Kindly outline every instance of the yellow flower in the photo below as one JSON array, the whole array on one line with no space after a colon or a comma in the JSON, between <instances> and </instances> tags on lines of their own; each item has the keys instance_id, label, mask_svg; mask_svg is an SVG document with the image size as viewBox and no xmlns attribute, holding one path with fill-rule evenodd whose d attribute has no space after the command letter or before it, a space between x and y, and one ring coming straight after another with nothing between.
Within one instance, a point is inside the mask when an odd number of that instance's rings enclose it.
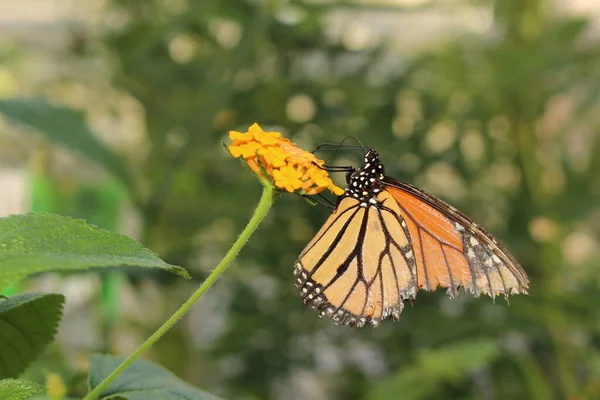
<instances>
[{"instance_id":1,"label":"yellow flower","mask_svg":"<svg viewBox=\"0 0 600 400\"><path fill-rule=\"evenodd\" d=\"M327 189L340 196L344 190L334 185L327 172L322 167L325 163L312 154L298 147L288 139L282 137L280 132L264 132L257 123L249 127L248 132L229 131L229 135L232 142L228 149L234 158L243 158L251 169L258 175L262 177L266 174L274 183L277 188L291 192L313 195Z\"/></svg>"},{"instance_id":2,"label":"yellow flower","mask_svg":"<svg viewBox=\"0 0 600 400\"><path fill-rule=\"evenodd\" d=\"M273 170L273 177L275 181L275 185L280 188L287 190L289 192L294 192L299 189L303 188L302 173L291 166L287 165L279 169Z\"/></svg>"},{"instance_id":3,"label":"yellow flower","mask_svg":"<svg viewBox=\"0 0 600 400\"><path fill-rule=\"evenodd\" d=\"M271 165L275 168L279 168L284 166L287 164L286 160L287 156L285 152L281 151L279 148L271 147L266 148L259 149L259 155L261 155L264 159L267 164Z\"/></svg>"},{"instance_id":4,"label":"yellow flower","mask_svg":"<svg viewBox=\"0 0 600 400\"><path fill-rule=\"evenodd\" d=\"M255 156L257 152L261 147L258 142L246 142L232 148L230 148L230 151L233 156L237 158L241 157L247 159L245 158L250 158Z\"/></svg>"}]
</instances>

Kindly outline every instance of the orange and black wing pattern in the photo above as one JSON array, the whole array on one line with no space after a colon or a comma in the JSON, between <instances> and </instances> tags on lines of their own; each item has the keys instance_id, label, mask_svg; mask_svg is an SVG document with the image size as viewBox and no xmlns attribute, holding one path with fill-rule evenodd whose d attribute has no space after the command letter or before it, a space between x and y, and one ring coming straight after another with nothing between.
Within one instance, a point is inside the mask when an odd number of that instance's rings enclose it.
<instances>
[{"instance_id":1,"label":"orange and black wing pattern","mask_svg":"<svg viewBox=\"0 0 600 400\"><path fill-rule=\"evenodd\" d=\"M451 205L412 186L386 177L383 181L385 189L396 201L400 209L399 217L406 222L412 240L418 274L418 289L433 291L439 286L448 288L449 297L456 297L460 286L477 297L482 293L491 296L527 293L528 277L518 262L502 244L489 233Z\"/></svg>"},{"instance_id":2,"label":"orange and black wing pattern","mask_svg":"<svg viewBox=\"0 0 600 400\"><path fill-rule=\"evenodd\" d=\"M362 326L368 323L375 326L385 319L398 319L405 300L414 300L419 289L433 291L439 286L448 288L448 294L454 298L461 287L477 296L481 293L493 296L500 294L527 293L528 277L511 254L493 237L463 214L446 203L407 184L385 177L377 153L372 149L366 153L364 166L351 175L345 193L339 198L337 207L320 230L299 256L294 269L296 284L305 303L338 324Z\"/></svg>"}]
</instances>

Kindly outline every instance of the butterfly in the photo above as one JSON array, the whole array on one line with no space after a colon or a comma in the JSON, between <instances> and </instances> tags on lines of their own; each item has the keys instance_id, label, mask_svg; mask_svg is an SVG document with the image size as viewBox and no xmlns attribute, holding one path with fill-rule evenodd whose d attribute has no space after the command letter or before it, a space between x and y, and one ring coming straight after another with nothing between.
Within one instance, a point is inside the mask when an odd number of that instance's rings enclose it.
<instances>
[{"instance_id":1,"label":"butterfly","mask_svg":"<svg viewBox=\"0 0 600 400\"><path fill-rule=\"evenodd\" d=\"M415 300L418 290L434 291L439 287L447 288L447 294L452 298L456 298L460 287L477 297L482 293L490 296L528 293L528 276L518 262L502 244L489 233L451 205L411 185L386 176L378 154L374 149L365 149L364 164L358 169L350 168L347 175L347 187L342 195L338 197L335 209L322 227L302 252L294 266L295 283L305 304L339 324L361 327L368 323L376 327L384 319L398 320L405 301Z\"/></svg>"}]
</instances>

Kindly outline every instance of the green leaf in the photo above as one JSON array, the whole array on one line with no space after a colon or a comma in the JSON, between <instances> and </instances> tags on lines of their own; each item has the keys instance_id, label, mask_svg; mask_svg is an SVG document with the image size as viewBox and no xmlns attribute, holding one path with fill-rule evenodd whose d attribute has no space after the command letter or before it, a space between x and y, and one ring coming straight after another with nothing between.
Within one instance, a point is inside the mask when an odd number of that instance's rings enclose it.
<instances>
[{"instance_id":1,"label":"green leaf","mask_svg":"<svg viewBox=\"0 0 600 400\"><path fill-rule=\"evenodd\" d=\"M487 364L499 355L499 344L493 339L472 339L470 340L451 344L440 349L434 349L422 351L418 356L418 363L422 370L426 371L428 375L435 379L447 381L455 381L459 380L469 372Z\"/></svg>"},{"instance_id":2,"label":"green leaf","mask_svg":"<svg viewBox=\"0 0 600 400\"><path fill-rule=\"evenodd\" d=\"M165 263L155 254L132 239L120 234L101 229L87 223L83 220L47 213L30 213L22 215L15 215L0 219L0 288L22 277L40 272L55 270L65 271L80 270L95 267L133 266L142 267L151 267L164 269L189 279L188 274L183 268Z\"/></svg>"},{"instance_id":3,"label":"green leaf","mask_svg":"<svg viewBox=\"0 0 600 400\"><path fill-rule=\"evenodd\" d=\"M46 393L46 389L37 383L25 380L9 379L0 380L0 400L27 400L34 396Z\"/></svg>"},{"instance_id":4,"label":"green leaf","mask_svg":"<svg viewBox=\"0 0 600 400\"><path fill-rule=\"evenodd\" d=\"M57 400L56 396L50 396L46 394L47 395L37 395L27 400ZM61 397L60 400L81 400L80 398L68 397Z\"/></svg>"},{"instance_id":5,"label":"green leaf","mask_svg":"<svg viewBox=\"0 0 600 400\"><path fill-rule=\"evenodd\" d=\"M412 367L404 369L396 376L379 384L366 398L370 400L384 400L398 398L398 394L402 392L402 399L416 399L435 398L436 386L431 384L429 377L422 373L421 368Z\"/></svg>"},{"instance_id":6,"label":"green leaf","mask_svg":"<svg viewBox=\"0 0 600 400\"><path fill-rule=\"evenodd\" d=\"M27 366L39 356L44 349L53 339L62 316L62 306L64 302L64 296L57 294L22 293L14 296L7 300L0 301L0 379L14 377L21 373Z\"/></svg>"},{"instance_id":7,"label":"green leaf","mask_svg":"<svg viewBox=\"0 0 600 400\"><path fill-rule=\"evenodd\" d=\"M421 351L417 356L415 363L409 367L405 368L391 378L377 384L375 388L366 398L373 400L396 398L398 393L402 393L402 400L416 400L434 397L439 385L443 383L458 384L472 371L489 363L500 355L499 344L493 339L472 339L471 340L452 344L442 348Z\"/></svg>"},{"instance_id":8,"label":"green leaf","mask_svg":"<svg viewBox=\"0 0 600 400\"><path fill-rule=\"evenodd\" d=\"M528 377L524 380L524 384L527 388L527 391L531 397L529 398L545 399L543 398L549 399L553 397L553 393L552 386L545 375L542 366L538 364L533 356L526 354L521 354L523 355L514 356L512 360L519 368L522 377Z\"/></svg>"},{"instance_id":9,"label":"green leaf","mask_svg":"<svg viewBox=\"0 0 600 400\"><path fill-rule=\"evenodd\" d=\"M47 395L37 395L28 399L29 400L57 400L56 396L50 396L46 394ZM61 397L60 400L81 400L80 398L66 397Z\"/></svg>"},{"instance_id":10,"label":"green leaf","mask_svg":"<svg viewBox=\"0 0 600 400\"><path fill-rule=\"evenodd\" d=\"M215 400L219 398L190 385L159 365L145 360L137 360L120 375L100 394L99 399L114 399L121 398L129 400ZM126 359L107 355L93 355L90 362L89 385L92 390L96 387Z\"/></svg>"},{"instance_id":11,"label":"green leaf","mask_svg":"<svg viewBox=\"0 0 600 400\"><path fill-rule=\"evenodd\" d=\"M130 187L132 182L131 175L122 158L115 153L98 139L88 128L82 112L62 106L55 106L42 99L35 99L18 99L0 100L0 112L14 122L34 128L45 134L47 138L53 142L61 144L79 153L102 166Z\"/></svg>"}]
</instances>

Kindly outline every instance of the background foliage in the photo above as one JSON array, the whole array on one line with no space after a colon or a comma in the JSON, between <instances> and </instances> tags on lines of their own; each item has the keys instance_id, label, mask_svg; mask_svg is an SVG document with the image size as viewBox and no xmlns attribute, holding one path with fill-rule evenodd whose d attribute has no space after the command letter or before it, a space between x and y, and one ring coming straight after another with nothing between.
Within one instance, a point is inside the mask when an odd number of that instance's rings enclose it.
<instances>
[{"instance_id":1,"label":"background foliage","mask_svg":"<svg viewBox=\"0 0 600 400\"><path fill-rule=\"evenodd\" d=\"M133 234L170 264L185 266L195 278L191 284L160 273L132 272L127 275L77 276L78 282L90 282L89 293L67 292L66 319L56 346L29 375L41 379L48 370L60 374L74 397L82 393L81 359L96 351L125 354L162 322L213 267L244 225L258 199L261 185L220 147L229 129L244 130L253 122L276 127L307 149L352 135L380 151L389 175L414 183L453 203L506 242L531 276L531 296L512 297L509 307L503 299L447 299L444 293L421 293L413 306L405 309L400 322L373 329L340 328L303 307L292 281L292 265L297 256L329 212L309 205L297 196L283 196L235 264L195 310L148 355L186 381L228 399L389 399L402 392L404 399L530 398L591 399L600 397L599 303L600 163L600 47L589 20L564 15L548 0L510 0L432 3L417 9L451 19L473 10L490 24L482 34L465 30L437 36L433 44L409 44L413 34L365 33L360 17L373 29L391 18L409 23L417 8L304 1L203 1L113 0L86 24L68 25L61 45L32 46L33 38L14 35L0 44L0 109L6 123L0 125L0 164L28 170L35 208L61 212ZM323 155L340 164L355 163L359 154ZM41 278L25 284L32 286L49 284ZM88 342L72 337L88 332Z\"/></svg>"}]
</instances>

